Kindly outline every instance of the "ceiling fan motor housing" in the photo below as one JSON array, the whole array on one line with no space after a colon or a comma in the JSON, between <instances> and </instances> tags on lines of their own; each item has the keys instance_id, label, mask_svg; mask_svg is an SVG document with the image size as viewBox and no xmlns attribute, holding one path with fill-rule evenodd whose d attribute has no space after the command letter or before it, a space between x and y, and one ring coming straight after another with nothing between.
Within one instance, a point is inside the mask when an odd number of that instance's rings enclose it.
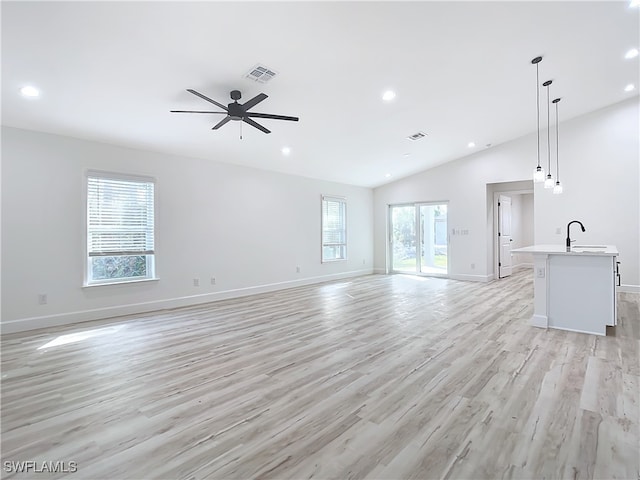
<instances>
[{"instance_id":1,"label":"ceiling fan motor housing","mask_svg":"<svg viewBox=\"0 0 640 480\"><path fill-rule=\"evenodd\" d=\"M245 113L244 109L241 104L235 102L233 103L228 104L228 114L231 118L233 120L240 120L244 117L246 112Z\"/></svg>"}]
</instances>

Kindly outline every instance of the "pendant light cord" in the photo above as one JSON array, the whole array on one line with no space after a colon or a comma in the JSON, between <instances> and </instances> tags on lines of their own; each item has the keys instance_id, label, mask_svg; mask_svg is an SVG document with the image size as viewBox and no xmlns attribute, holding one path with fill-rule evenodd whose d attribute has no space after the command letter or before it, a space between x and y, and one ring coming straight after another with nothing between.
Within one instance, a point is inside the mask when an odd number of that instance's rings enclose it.
<instances>
[{"instance_id":1,"label":"pendant light cord","mask_svg":"<svg viewBox=\"0 0 640 480\"><path fill-rule=\"evenodd\" d=\"M547 123L548 157L548 176L552 175L551 174L551 169L550 164L551 166L550 147L550 98L549 87L547 84Z\"/></svg>"},{"instance_id":2,"label":"pendant light cord","mask_svg":"<svg viewBox=\"0 0 640 480\"><path fill-rule=\"evenodd\" d=\"M558 98L556 102L555 100L556 120L556 179L558 183L560 181L559 168L559 136L558 113L558 103L559 99Z\"/></svg>"},{"instance_id":3,"label":"pendant light cord","mask_svg":"<svg viewBox=\"0 0 640 480\"><path fill-rule=\"evenodd\" d=\"M537 167L540 168L540 117L539 94L539 66L536 62L536 88L537 110L537 163L538 161Z\"/></svg>"}]
</instances>

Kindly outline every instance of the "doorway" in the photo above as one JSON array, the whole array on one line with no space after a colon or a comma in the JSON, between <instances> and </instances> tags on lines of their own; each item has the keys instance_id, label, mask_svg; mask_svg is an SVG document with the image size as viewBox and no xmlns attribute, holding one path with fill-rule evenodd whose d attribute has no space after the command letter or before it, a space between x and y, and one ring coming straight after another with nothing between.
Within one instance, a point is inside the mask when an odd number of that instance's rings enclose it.
<instances>
[{"instance_id":1,"label":"doorway","mask_svg":"<svg viewBox=\"0 0 640 480\"><path fill-rule=\"evenodd\" d=\"M520 269L533 267L533 258L531 254L523 253L510 253L513 249L533 245L534 239L534 195L532 190L507 190L503 186L504 190L491 192L489 229L493 244L489 251L489 264L494 263L494 279L503 278Z\"/></svg>"},{"instance_id":2,"label":"doorway","mask_svg":"<svg viewBox=\"0 0 640 480\"><path fill-rule=\"evenodd\" d=\"M419 203L399 205L391 205L389 213L390 225L390 271L394 273L402 273L436 275L448 275L448 252L447 203Z\"/></svg>"}]
</instances>

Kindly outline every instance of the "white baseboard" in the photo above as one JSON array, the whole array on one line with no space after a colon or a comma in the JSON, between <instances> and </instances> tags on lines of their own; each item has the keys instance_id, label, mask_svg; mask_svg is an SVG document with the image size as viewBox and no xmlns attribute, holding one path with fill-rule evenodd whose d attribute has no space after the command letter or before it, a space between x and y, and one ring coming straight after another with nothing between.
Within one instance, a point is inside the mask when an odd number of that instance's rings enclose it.
<instances>
[{"instance_id":1,"label":"white baseboard","mask_svg":"<svg viewBox=\"0 0 640 480\"><path fill-rule=\"evenodd\" d=\"M548 317L545 315L534 314L531 318L530 321L530 325L540 328L548 328Z\"/></svg>"},{"instance_id":2,"label":"white baseboard","mask_svg":"<svg viewBox=\"0 0 640 480\"><path fill-rule=\"evenodd\" d=\"M640 293L640 285L631 285L623 284L622 286L616 287L618 292L633 293Z\"/></svg>"},{"instance_id":3,"label":"white baseboard","mask_svg":"<svg viewBox=\"0 0 640 480\"><path fill-rule=\"evenodd\" d=\"M372 268L335 274L319 276L242 288L174 298L126 305L121 305L88 310L78 311L5 321L1 325L1 334L7 334L97 320L106 318L137 314L214 302L222 300L269 292L341 279L373 274Z\"/></svg>"},{"instance_id":4,"label":"white baseboard","mask_svg":"<svg viewBox=\"0 0 640 480\"><path fill-rule=\"evenodd\" d=\"M374 268L373 271L374 274L386 274L386 269L384 268Z\"/></svg>"},{"instance_id":5,"label":"white baseboard","mask_svg":"<svg viewBox=\"0 0 640 480\"><path fill-rule=\"evenodd\" d=\"M494 274L482 275L456 274L448 274L448 278L455 280L471 281L480 282L488 282L494 279Z\"/></svg>"}]
</instances>

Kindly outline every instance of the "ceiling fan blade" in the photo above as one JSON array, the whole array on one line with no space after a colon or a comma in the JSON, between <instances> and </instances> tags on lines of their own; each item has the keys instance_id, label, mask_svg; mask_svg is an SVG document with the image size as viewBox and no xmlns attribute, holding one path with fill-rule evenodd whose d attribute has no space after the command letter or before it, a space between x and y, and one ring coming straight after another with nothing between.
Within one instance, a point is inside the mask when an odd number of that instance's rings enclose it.
<instances>
[{"instance_id":1,"label":"ceiling fan blade","mask_svg":"<svg viewBox=\"0 0 640 480\"><path fill-rule=\"evenodd\" d=\"M194 113L213 114L228 114L227 112L223 112L205 111L193 111L175 110L171 110L170 113Z\"/></svg>"},{"instance_id":2,"label":"ceiling fan blade","mask_svg":"<svg viewBox=\"0 0 640 480\"><path fill-rule=\"evenodd\" d=\"M256 122L250 119L251 118L244 117L242 120L246 123L268 134L272 132L269 130Z\"/></svg>"},{"instance_id":3,"label":"ceiling fan blade","mask_svg":"<svg viewBox=\"0 0 640 480\"><path fill-rule=\"evenodd\" d=\"M220 127L224 125L231 120L231 116L227 116L214 126L212 129L213 130L219 129Z\"/></svg>"},{"instance_id":4,"label":"ceiling fan blade","mask_svg":"<svg viewBox=\"0 0 640 480\"><path fill-rule=\"evenodd\" d=\"M211 103L221 108L226 111L228 110L226 106L209 98L206 96L192 89L187 89L187 91Z\"/></svg>"},{"instance_id":5,"label":"ceiling fan blade","mask_svg":"<svg viewBox=\"0 0 640 480\"><path fill-rule=\"evenodd\" d=\"M251 108L268 97L266 94L262 93L259 94L243 104L242 105L245 111L249 110Z\"/></svg>"},{"instance_id":6,"label":"ceiling fan blade","mask_svg":"<svg viewBox=\"0 0 640 480\"><path fill-rule=\"evenodd\" d=\"M299 121L299 117L296 117L279 115L260 113L256 113L250 112L252 113L246 113L246 117L262 118L282 120L295 121Z\"/></svg>"}]
</instances>

